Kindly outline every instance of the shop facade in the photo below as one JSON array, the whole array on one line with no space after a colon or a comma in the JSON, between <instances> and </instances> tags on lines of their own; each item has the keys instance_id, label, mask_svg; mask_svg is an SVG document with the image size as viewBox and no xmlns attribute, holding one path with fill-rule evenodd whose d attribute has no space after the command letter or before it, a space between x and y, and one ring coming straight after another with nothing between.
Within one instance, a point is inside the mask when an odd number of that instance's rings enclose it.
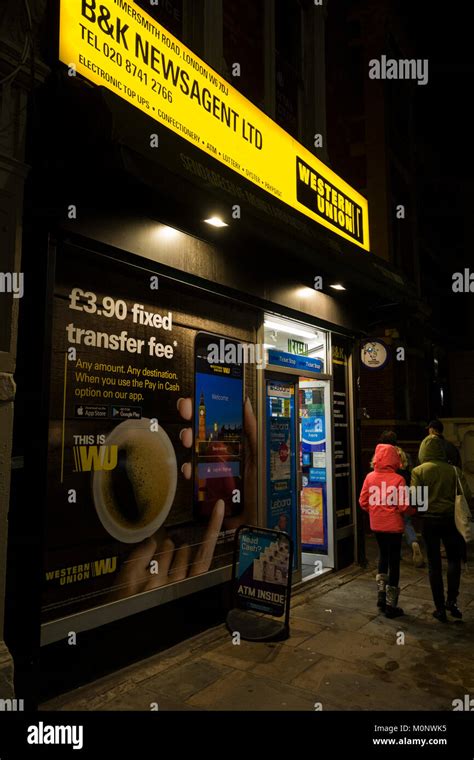
<instances>
[{"instance_id":1,"label":"shop facade","mask_svg":"<svg viewBox=\"0 0 474 760\"><path fill-rule=\"evenodd\" d=\"M214 77L220 96L208 110L201 93L199 128L175 128L182 115L168 100L168 121L118 93L113 66L106 77L111 43L103 40L90 3L81 18L81 3L60 4L73 37L60 33L60 57L37 98L29 129L29 159L34 168L26 188L23 266L27 285L20 315L18 397L13 453L19 465L13 473L7 613L8 645L25 657L36 642L44 646L66 640L71 631L77 634L230 581L234 530L243 523L287 531L294 542L294 584L311 581L360 559L357 514L358 438L357 391L359 339L367 333L367 300L376 291L389 293L393 284L369 268L368 206L362 197L224 82L190 51L178 54L198 79ZM161 37L172 62L178 42L143 14L137 32L143 65L153 60L152 43ZM247 128L235 138L221 122L231 107ZM26 593L29 628L18 638L18 593ZM71 41L88 53L72 77L70 72ZM20 561L24 545L38 574ZM281 156L281 165L272 176L275 155ZM133 21L130 14L120 22L122 30ZM343 282L347 292L330 290Z\"/></svg>"}]
</instances>

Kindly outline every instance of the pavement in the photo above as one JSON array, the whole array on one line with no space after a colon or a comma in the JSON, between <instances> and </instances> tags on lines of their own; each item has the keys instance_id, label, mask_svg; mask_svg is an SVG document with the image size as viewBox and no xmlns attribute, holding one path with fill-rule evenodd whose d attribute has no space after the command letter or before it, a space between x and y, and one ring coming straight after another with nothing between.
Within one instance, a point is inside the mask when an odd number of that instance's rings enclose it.
<instances>
[{"instance_id":1,"label":"pavement","mask_svg":"<svg viewBox=\"0 0 474 760\"><path fill-rule=\"evenodd\" d=\"M55 698L41 705L41 710L108 711L190 711L194 710L257 711L371 710L452 711L454 700L474 695L474 556L470 561L470 571L463 571L458 603L464 614L463 620L442 624L432 618L433 605L426 569L415 569L406 546L401 566L400 603L406 615L390 621L376 609L375 548L369 538L369 565L365 570L355 565L338 573L324 576L314 585L293 596L291 610L291 635L287 641L275 643L234 642L224 625L215 627L176 646L83 687Z\"/></svg>"}]
</instances>

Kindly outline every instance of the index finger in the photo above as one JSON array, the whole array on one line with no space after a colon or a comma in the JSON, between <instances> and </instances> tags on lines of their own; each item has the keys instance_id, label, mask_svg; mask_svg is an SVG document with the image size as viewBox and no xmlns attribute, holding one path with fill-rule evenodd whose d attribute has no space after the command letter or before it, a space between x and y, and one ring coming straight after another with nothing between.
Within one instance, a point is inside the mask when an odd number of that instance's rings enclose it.
<instances>
[{"instance_id":1,"label":"index finger","mask_svg":"<svg viewBox=\"0 0 474 760\"><path fill-rule=\"evenodd\" d=\"M225 512L225 504L223 500L219 499L214 506L212 514L202 542L197 550L196 555L189 574L190 577L206 572L209 568L211 564L219 534L221 530Z\"/></svg>"}]
</instances>

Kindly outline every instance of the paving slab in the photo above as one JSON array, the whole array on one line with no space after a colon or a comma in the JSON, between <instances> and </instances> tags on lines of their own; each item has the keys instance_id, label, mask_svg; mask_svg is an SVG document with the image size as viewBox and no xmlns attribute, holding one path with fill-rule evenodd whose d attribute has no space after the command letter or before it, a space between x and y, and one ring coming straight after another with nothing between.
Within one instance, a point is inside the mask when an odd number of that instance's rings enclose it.
<instances>
[{"instance_id":1,"label":"paving slab","mask_svg":"<svg viewBox=\"0 0 474 760\"><path fill-rule=\"evenodd\" d=\"M395 640L392 644L376 635L363 635L359 633L334 630L325 630L301 645L308 651L343 660L350 663L359 663L371 668L376 668L378 673L382 671L392 672L396 670L405 671L412 665L424 667L430 655L417 648L406 645L402 647L397 645Z\"/></svg>"},{"instance_id":2,"label":"paving slab","mask_svg":"<svg viewBox=\"0 0 474 760\"><path fill-rule=\"evenodd\" d=\"M251 673L234 671L189 699L186 703L191 706L203 709L217 709L227 711L258 711L262 710L279 711L314 711L314 700L311 694L302 689Z\"/></svg>"},{"instance_id":3,"label":"paving slab","mask_svg":"<svg viewBox=\"0 0 474 760\"><path fill-rule=\"evenodd\" d=\"M292 616L290 616L290 637L286 640L282 642L283 646L294 648L298 646L313 635L314 635L323 630L324 625L312 621L300 619Z\"/></svg>"},{"instance_id":4,"label":"paving slab","mask_svg":"<svg viewBox=\"0 0 474 760\"><path fill-rule=\"evenodd\" d=\"M419 688L409 687L408 683L398 684L388 673L383 678L375 671L353 663L346 663L339 659L325 657L294 680L293 684L312 692L315 700L321 703L323 711L332 710L422 710L446 709L446 701L441 697L433 700L426 692Z\"/></svg>"},{"instance_id":5,"label":"paving slab","mask_svg":"<svg viewBox=\"0 0 474 760\"><path fill-rule=\"evenodd\" d=\"M153 712L176 711L190 711L196 709L176 699L170 698L170 695L150 692L145 689L136 689L123 696L123 697L108 703L102 711L130 711Z\"/></svg>"},{"instance_id":6,"label":"paving slab","mask_svg":"<svg viewBox=\"0 0 474 760\"><path fill-rule=\"evenodd\" d=\"M434 651L446 649L462 649L469 645L474 639L474 631L473 626L460 626L456 624L444 626L442 631L440 631L441 624L435 620L431 616L426 618L407 619L406 616L391 620L379 615L357 631L362 635L374 636L382 638L391 644L399 642L419 647L426 651ZM398 636L403 632L403 637ZM401 643L399 647L405 644Z\"/></svg>"},{"instance_id":7,"label":"paving slab","mask_svg":"<svg viewBox=\"0 0 474 760\"><path fill-rule=\"evenodd\" d=\"M228 641L209 651L202 654L203 659L222 665L239 670L247 670L253 667L258 663L265 662L274 650L283 648L283 643L270 643L252 642L241 640L240 644L233 644L232 638L229 636Z\"/></svg>"},{"instance_id":8,"label":"paving slab","mask_svg":"<svg viewBox=\"0 0 474 760\"><path fill-rule=\"evenodd\" d=\"M312 651L310 647L305 647L304 642L295 648L281 647L270 653L266 660L252 667L251 672L286 683L290 683L296 676L304 671L320 659L323 655L317 654Z\"/></svg>"},{"instance_id":9,"label":"paving slab","mask_svg":"<svg viewBox=\"0 0 474 760\"><path fill-rule=\"evenodd\" d=\"M324 627L336 627L341 630L350 631L355 631L361 628L377 615L378 612L374 602L371 611L361 612L354 609L349 609L341 605L322 601L318 598L317 602L299 607L294 611L293 617L299 626L304 621L306 622L313 621Z\"/></svg>"},{"instance_id":10,"label":"paving slab","mask_svg":"<svg viewBox=\"0 0 474 760\"><path fill-rule=\"evenodd\" d=\"M175 668L170 669L143 682L143 686L148 692L166 695L184 701L197 692L205 688L230 672L230 668L202 659L198 659L183 664Z\"/></svg>"}]
</instances>

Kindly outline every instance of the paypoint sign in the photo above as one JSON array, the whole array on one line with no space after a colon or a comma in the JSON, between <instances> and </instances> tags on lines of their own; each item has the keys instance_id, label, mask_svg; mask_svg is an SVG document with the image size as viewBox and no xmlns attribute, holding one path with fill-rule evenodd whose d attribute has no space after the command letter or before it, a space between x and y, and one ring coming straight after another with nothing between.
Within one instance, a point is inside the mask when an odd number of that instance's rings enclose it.
<instances>
[{"instance_id":1,"label":"paypoint sign","mask_svg":"<svg viewBox=\"0 0 474 760\"><path fill-rule=\"evenodd\" d=\"M276 198L365 250L369 250L368 206L366 200L222 78L179 41L132 2L121 0L60 0L60 60L94 83L110 90Z\"/></svg>"}]
</instances>

